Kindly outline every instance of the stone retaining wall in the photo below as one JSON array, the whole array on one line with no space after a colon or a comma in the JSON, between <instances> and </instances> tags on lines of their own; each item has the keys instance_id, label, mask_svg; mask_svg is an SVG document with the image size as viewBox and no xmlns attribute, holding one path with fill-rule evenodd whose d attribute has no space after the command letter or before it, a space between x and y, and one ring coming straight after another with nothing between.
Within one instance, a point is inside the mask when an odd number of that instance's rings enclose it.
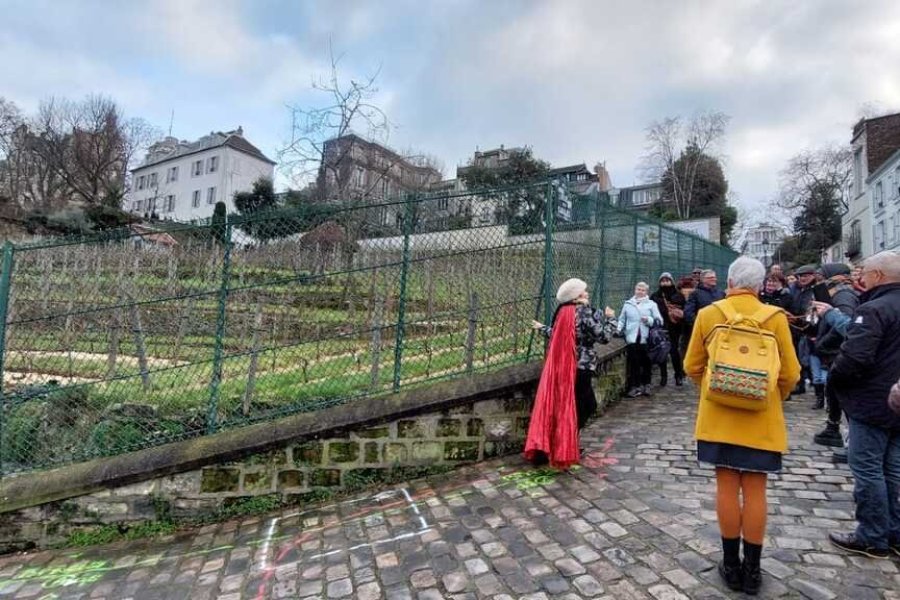
<instances>
[{"instance_id":1,"label":"stone retaining wall","mask_svg":"<svg viewBox=\"0 0 900 600\"><path fill-rule=\"evenodd\" d=\"M457 398L447 406L432 404L417 414L406 411L400 416L383 418L356 426L352 424L286 440L262 451L248 452L236 460L211 460L200 466L124 485L103 485L103 489L81 494L0 514L0 551L44 545L63 539L75 529L102 524L135 522L168 518L185 521L220 514L227 516L229 507L255 500L266 506L296 504L325 499L334 493L393 483L522 450L539 366L535 365L523 380L496 390L483 389L467 398ZM624 366L619 345L605 350L600 376L593 380L601 410L620 394L624 378ZM373 402L372 413L378 413L377 399L362 399L353 404L364 415L366 407L356 403ZM322 414L323 425L333 421Z\"/></svg>"}]
</instances>

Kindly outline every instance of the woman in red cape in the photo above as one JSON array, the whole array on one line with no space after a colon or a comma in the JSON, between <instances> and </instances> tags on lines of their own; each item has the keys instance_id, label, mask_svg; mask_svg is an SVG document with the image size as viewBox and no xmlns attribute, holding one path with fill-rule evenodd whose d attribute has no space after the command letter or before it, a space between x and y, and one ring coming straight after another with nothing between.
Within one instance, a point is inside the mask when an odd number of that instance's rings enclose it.
<instances>
[{"instance_id":1,"label":"woman in red cape","mask_svg":"<svg viewBox=\"0 0 900 600\"><path fill-rule=\"evenodd\" d=\"M614 315L608 307L604 313L590 307L586 283L578 279L569 279L557 291L558 307L551 328L534 321L534 327L550 338L546 357L531 416L524 450L525 458L536 463L548 458L551 466L565 470L579 462L579 431L597 408L591 380L596 368L595 342L606 343L614 326Z\"/></svg>"}]
</instances>

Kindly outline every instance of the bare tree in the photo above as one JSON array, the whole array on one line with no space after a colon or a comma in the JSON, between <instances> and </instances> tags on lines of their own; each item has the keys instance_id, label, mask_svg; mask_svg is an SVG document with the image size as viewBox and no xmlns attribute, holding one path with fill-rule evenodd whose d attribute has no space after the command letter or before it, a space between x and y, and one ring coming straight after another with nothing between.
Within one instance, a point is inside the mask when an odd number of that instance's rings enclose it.
<instances>
[{"instance_id":1,"label":"bare tree","mask_svg":"<svg viewBox=\"0 0 900 600\"><path fill-rule=\"evenodd\" d=\"M339 75L338 66L341 58L334 55L333 49L329 46L331 68L329 77L314 81L312 87L328 98L324 105L311 108L290 104L291 122L290 142L278 154L282 169L297 186L311 183L323 177L338 187L338 196L341 197L347 182L340 170L351 148L326 143L352 133L357 133L382 141L386 140L392 126L383 110L373 102L378 90L376 83L379 71L361 80L343 81ZM325 156L328 150L340 153L336 156Z\"/></svg>"},{"instance_id":2,"label":"bare tree","mask_svg":"<svg viewBox=\"0 0 900 600\"><path fill-rule=\"evenodd\" d=\"M730 117L723 112L715 111L704 111L694 115L690 120L686 121L680 116L666 117L660 121L654 121L646 130L647 145L641 168L645 180L660 181L664 176L671 178L673 204L678 218L689 219L693 202L694 185L698 170L705 157L711 157L721 160L720 145L724 139Z\"/></svg>"},{"instance_id":3,"label":"bare tree","mask_svg":"<svg viewBox=\"0 0 900 600\"><path fill-rule=\"evenodd\" d=\"M813 191L830 189L839 200L844 211L848 206L849 186L852 176L852 151L848 145L831 145L812 150L806 150L792 157L779 175L779 192L775 202L777 206L788 211L792 214L806 206Z\"/></svg>"}]
</instances>

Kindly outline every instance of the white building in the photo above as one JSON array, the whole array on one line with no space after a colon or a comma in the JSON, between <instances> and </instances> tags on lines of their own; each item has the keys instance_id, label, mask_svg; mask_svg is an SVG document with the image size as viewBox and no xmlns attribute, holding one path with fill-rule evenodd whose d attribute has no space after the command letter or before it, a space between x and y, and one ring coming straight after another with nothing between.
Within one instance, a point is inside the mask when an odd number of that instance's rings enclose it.
<instances>
[{"instance_id":1,"label":"white building","mask_svg":"<svg viewBox=\"0 0 900 600\"><path fill-rule=\"evenodd\" d=\"M253 182L261 177L273 178L275 162L266 157L261 151L243 137L243 130L239 127L236 131L214 132L193 142L182 141L169 137L151 146L143 163L132 171L131 189L127 196L125 209L136 214L180 221L208 218L212 215L216 202L223 201L229 213L235 211L233 200L234 192L251 191Z\"/></svg>"},{"instance_id":2,"label":"white building","mask_svg":"<svg viewBox=\"0 0 900 600\"><path fill-rule=\"evenodd\" d=\"M747 230L741 249L741 253L759 260L768 266L778 261L779 257L775 256L776 251L782 243L786 236L785 232L782 228L766 223L762 223Z\"/></svg>"},{"instance_id":3,"label":"white building","mask_svg":"<svg viewBox=\"0 0 900 600\"><path fill-rule=\"evenodd\" d=\"M882 250L900 248L900 150L896 150L867 180L867 186L870 192L873 227L873 239L874 253Z\"/></svg>"},{"instance_id":4,"label":"white building","mask_svg":"<svg viewBox=\"0 0 900 600\"><path fill-rule=\"evenodd\" d=\"M888 244L887 240L894 235L890 227L890 215L886 207L890 200L888 182L894 172L886 165L900 148L900 113L860 120L854 127L851 145L853 153L853 180L849 196L848 209L842 218L842 235L845 255L856 264ZM876 199L875 185L878 181L883 185ZM876 206L880 215L874 218ZM876 247L876 235L879 240Z\"/></svg>"}]
</instances>

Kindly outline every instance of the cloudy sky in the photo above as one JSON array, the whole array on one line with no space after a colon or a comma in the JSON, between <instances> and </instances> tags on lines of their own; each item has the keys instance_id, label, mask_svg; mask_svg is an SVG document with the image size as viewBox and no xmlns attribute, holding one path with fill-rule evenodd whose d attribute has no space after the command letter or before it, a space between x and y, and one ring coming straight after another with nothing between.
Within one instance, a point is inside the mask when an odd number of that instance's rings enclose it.
<instances>
[{"instance_id":1,"label":"cloudy sky","mask_svg":"<svg viewBox=\"0 0 900 600\"><path fill-rule=\"evenodd\" d=\"M246 136L273 158L289 134L288 103L311 107L323 99L311 90L311 80L327 72L329 41L343 57L339 67L344 78L361 78L380 69L378 102L395 124L388 143L398 149L416 148L442 159L447 177L479 147L531 145L536 155L557 165L606 161L616 186L638 183L645 128L653 119L717 109L731 116L725 153L727 176L742 207L763 206L777 191L777 172L793 153L825 143L849 141L850 128L865 108L896 111L900 105L900 4L897 0L834 1L828 0L607 1L603 0L322 0L314 3L297 0L156 0L113 2L102 0L0 0L0 94L30 113L50 94L75 98L98 92L114 97L129 115L142 117L166 131L174 110L173 135L186 139L243 125Z\"/></svg>"}]
</instances>

